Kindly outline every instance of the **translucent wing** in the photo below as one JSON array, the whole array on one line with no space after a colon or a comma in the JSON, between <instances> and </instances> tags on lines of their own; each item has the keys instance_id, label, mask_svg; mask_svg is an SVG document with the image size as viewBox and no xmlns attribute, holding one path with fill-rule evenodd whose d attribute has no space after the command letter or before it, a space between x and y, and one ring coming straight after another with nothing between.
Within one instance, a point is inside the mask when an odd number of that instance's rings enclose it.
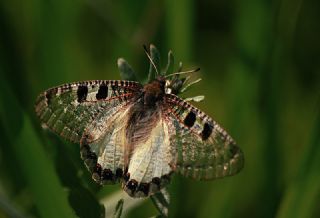
<instances>
[{"instance_id":1,"label":"translucent wing","mask_svg":"<svg viewBox=\"0 0 320 218\"><path fill-rule=\"evenodd\" d=\"M145 140L140 140L134 147L131 156L124 182L124 189L131 197L145 197L157 192L169 183L172 170L170 163L172 159L170 151L169 130L166 122L164 121L161 112L153 115L155 117L151 131L145 130L149 133L142 131L141 133L146 135ZM136 134L140 134L137 131Z\"/></svg>"},{"instance_id":2,"label":"translucent wing","mask_svg":"<svg viewBox=\"0 0 320 218\"><path fill-rule=\"evenodd\" d=\"M106 119L103 115L87 127L81 142L81 155L89 169L93 174L93 179L98 183L103 184L119 182L123 177L123 188L131 197L145 197L158 191L168 183L170 174L172 170L169 164L172 159L169 149L169 135L167 123L163 119L160 108L145 110L138 97L135 102L128 103L128 105L114 112L112 116Z\"/></svg>"},{"instance_id":3,"label":"translucent wing","mask_svg":"<svg viewBox=\"0 0 320 218\"><path fill-rule=\"evenodd\" d=\"M67 140L74 142L79 142L86 127L95 119L100 115L107 117L113 114L112 112L118 108L124 106L126 102L131 101L136 95L142 87L139 83L128 81L100 80L94 81L87 81L67 84L50 89L44 92L37 98L35 108L37 114L45 127L47 127Z\"/></svg>"},{"instance_id":4,"label":"translucent wing","mask_svg":"<svg viewBox=\"0 0 320 218\"><path fill-rule=\"evenodd\" d=\"M102 185L105 184L112 184L121 180L125 169L125 163L124 159L126 146L127 142L126 137L126 125L128 118L128 112L134 104L133 102L128 102L125 106L112 108L109 112L109 117L102 114L95 119L92 123L88 125L84 132L83 136L80 143L81 147L81 156L92 175L93 179L98 183Z\"/></svg>"},{"instance_id":5,"label":"translucent wing","mask_svg":"<svg viewBox=\"0 0 320 218\"><path fill-rule=\"evenodd\" d=\"M232 138L213 120L208 116L198 109L174 95L168 94L165 97L165 101L167 106L166 111L166 117L170 130L170 146L173 159L171 164L175 170L177 172L187 177L200 180L208 180L233 175L237 173L243 168L244 162L243 153Z\"/></svg>"}]
</instances>

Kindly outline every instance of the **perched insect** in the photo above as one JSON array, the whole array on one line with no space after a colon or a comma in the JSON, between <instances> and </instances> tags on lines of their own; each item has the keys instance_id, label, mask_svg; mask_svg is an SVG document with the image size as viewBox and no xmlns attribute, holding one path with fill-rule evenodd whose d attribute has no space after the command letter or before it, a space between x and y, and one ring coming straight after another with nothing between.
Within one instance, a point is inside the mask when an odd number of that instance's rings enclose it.
<instances>
[{"instance_id":1,"label":"perched insect","mask_svg":"<svg viewBox=\"0 0 320 218\"><path fill-rule=\"evenodd\" d=\"M184 100L177 95L189 85L185 84L189 77L180 78L180 75L191 73L195 71L189 71L157 76L145 85L133 81L119 80L102 80L86 81L67 84L52 88L40 94L36 101L35 110L42 123L54 132L68 140L80 144L81 156L95 181L101 185L122 182L124 190L132 197L144 197L154 194L169 183L171 174L176 172L188 177L199 180L208 180L233 175L241 170L244 162L243 153L232 138L212 119L204 113L185 100L202 100L201 96ZM153 65L152 59L147 51L148 57Z\"/></svg>"}]
</instances>

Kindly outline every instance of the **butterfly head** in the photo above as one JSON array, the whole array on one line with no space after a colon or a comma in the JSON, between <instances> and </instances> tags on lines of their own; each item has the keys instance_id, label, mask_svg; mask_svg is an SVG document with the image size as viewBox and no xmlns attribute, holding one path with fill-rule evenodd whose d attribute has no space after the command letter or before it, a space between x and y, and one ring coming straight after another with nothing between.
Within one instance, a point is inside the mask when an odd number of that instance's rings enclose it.
<instances>
[{"instance_id":1,"label":"butterfly head","mask_svg":"<svg viewBox=\"0 0 320 218\"><path fill-rule=\"evenodd\" d=\"M143 88L143 97L144 105L149 106L155 106L157 103L158 102L162 100L165 93L165 87L166 81L164 77L163 76L159 76L154 80L149 83L145 84Z\"/></svg>"},{"instance_id":2,"label":"butterfly head","mask_svg":"<svg viewBox=\"0 0 320 218\"><path fill-rule=\"evenodd\" d=\"M144 44L144 49L148 58L150 62L150 69L155 69L150 71L149 70L148 82L143 89L143 101L144 105L155 106L157 102L162 101L164 94L170 94L179 95L185 91L192 85L199 82L202 79L200 79L187 83L190 78L192 73L198 72L201 69L199 68L187 71L182 71L182 64L180 61L178 72L167 74L173 66L173 59L172 52L168 52L168 64L166 70L161 72L158 65L153 61L158 59L154 56L158 53L153 46L149 47L154 50L150 54L147 48ZM191 100L199 102L204 99L204 96L197 96L190 98L186 98L187 101ZM151 81L151 79L155 74L155 79ZM182 75L188 75L185 77L179 77Z\"/></svg>"},{"instance_id":3,"label":"butterfly head","mask_svg":"<svg viewBox=\"0 0 320 218\"><path fill-rule=\"evenodd\" d=\"M164 76L159 76L149 83L145 84L143 90L143 95L144 105L151 106L155 106L157 102L161 101L162 100L164 95L167 94L172 94L177 95L183 92L187 78L180 78L179 75L174 75L170 78L168 78Z\"/></svg>"},{"instance_id":4,"label":"butterfly head","mask_svg":"<svg viewBox=\"0 0 320 218\"><path fill-rule=\"evenodd\" d=\"M157 56L158 52L157 50L152 44L149 49L154 52L149 52L145 44L144 49L147 56L150 62L150 69L148 79L149 83L144 86L144 90L146 94L145 97L152 99L159 99L155 97L155 93L159 94L161 100L164 94L172 94L177 95L183 92L190 86L200 81L202 79L199 79L188 84L185 83L190 79L190 74L197 72L201 69L199 68L187 71L182 71L182 62L179 63L179 67L178 72L167 74L173 66L173 56L171 51L169 51L168 56L168 62L166 70L161 72L159 69L159 61L155 62L154 60L158 60L160 58ZM150 82L151 78L153 78L152 68L155 72L155 79ZM187 75L186 77L180 78L181 75ZM154 87L158 87L156 93L155 91ZM154 100L146 102L153 103Z\"/></svg>"},{"instance_id":5,"label":"butterfly head","mask_svg":"<svg viewBox=\"0 0 320 218\"><path fill-rule=\"evenodd\" d=\"M165 76L166 80L165 87L165 93L169 94L173 94L177 95L185 91L187 87L197 82L201 80L199 80L186 84L186 82L190 79L191 75L190 74L197 72L201 69L199 68L188 71L181 71L182 67L182 65L181 64L179 71L175 73L170 74ZM182 75L188 75L185 77L179 77Z\"/></svg>"}]
</instances>

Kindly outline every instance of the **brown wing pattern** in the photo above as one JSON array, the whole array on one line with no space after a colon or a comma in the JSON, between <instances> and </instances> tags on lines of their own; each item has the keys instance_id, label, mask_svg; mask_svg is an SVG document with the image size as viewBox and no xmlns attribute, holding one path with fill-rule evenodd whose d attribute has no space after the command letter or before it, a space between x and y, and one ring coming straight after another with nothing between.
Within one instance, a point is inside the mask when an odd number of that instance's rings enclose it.
<instances>
[{"instance_id":1,"label":"brown wing pattern","mask_svg":"<svg viewBox=\"0 0 320 218\"><path fill-rule=\"evenodd\" d=\"M187 177L188 177L200 180L208 180L232 175L237 173L243 168L244 162L243 153L226 131L221 128L214 120L198 109L176 96L168 93L165 97L166 106L168 105L165 111L166 113L166 119L169 124L172 134L170 136L170 147L173 158L171 165L175 168L175 171Z\"/></svg>"}]
</instances>

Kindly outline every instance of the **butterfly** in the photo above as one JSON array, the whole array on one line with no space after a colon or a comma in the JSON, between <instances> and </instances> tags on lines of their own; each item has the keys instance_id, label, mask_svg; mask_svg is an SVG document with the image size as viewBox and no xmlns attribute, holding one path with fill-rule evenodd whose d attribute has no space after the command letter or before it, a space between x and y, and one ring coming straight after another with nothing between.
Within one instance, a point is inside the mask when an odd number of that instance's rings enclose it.
<instances>
[{"instance_id":1,"label":"butterfly","mask_svg":"<svg viewBox=\"0 0 320 218\"><path fill-rule=\"evenodd\" d=\"M35 110L42 123L52 131L67 140L80 144L80 152L86 166L92 174L92 178L101 185L121 183L124 190L132 197L147 197L159 191L169 183L171 175L175 172L184 176L198 180L210 180L236 174L244 167L244 157L242 151L224 129L215 121L188 101L176 96L184 89L185 81L189 78L179 78L180 72L169 75L159 75L149 82L143 85L139 82L123 80L95 80L78 82L66 84L49 89L39 95L36 101Z\"/></svg>"}]
</instances>

